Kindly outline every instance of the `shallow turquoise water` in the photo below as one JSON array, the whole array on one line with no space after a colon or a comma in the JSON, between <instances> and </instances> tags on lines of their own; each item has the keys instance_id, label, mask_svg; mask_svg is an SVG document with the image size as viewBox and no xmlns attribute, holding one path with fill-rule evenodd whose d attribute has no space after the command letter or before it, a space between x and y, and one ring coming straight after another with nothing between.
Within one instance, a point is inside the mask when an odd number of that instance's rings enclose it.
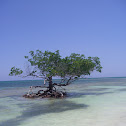
<instances>
[{"instance_id":1,"label":"shallow turquoise water","mask_svg":"<svg viewBox=\"0 0 126 126\"><path fill-rule=\"evenodd\" d=\"M68 93L68 97L63 99L26 99L21 96L28 91L30 85L40 85L43 81L13 81L0 82L0 126L42 126L74 126L72 125L79 126L126 126L126 78L96 78L94 79L83 79L75 82L66 88Z\"/></svg>"}]
</instances>

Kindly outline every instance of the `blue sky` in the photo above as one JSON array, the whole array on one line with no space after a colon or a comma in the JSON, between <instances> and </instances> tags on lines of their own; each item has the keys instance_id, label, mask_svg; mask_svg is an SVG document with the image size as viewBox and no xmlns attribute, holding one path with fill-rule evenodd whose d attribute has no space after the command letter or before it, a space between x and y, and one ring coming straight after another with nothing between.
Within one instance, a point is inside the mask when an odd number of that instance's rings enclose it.
<instances>
[{"instance_id":1,"label":"blue sky","mask_svg":"<svg viewBox=\"0 0 126 126\"><path fill-rule=\"evenodd\" d=\"M83 54L87 57L90 56L97 56L100 58L103 68L102 73L92 73L90 77L115 77L126 76L126 13L126 0L0 0L0 81L13 80L19 79L16 77L9 77L8 75L11 67L14 66L18 67L23 68L26 61L25 62L24 56L27 55L30 50L34 50L39 49L43 51L47 50L51 51L60 50L60 54L63 56L66 56L73 52Z\"/></svg>"}]
</instances>

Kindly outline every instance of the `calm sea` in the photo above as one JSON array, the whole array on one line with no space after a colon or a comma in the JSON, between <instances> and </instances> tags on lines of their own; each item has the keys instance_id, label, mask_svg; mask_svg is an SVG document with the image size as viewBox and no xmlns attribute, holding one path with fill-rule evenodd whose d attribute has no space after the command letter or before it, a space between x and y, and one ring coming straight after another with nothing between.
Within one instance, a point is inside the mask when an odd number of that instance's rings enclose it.
<instances>
[{"instance_id":1,"label":"calm sea","mask_svg":"<svg viewBox=\"0 0 126 126\"><path fill-rule=\"evenodd\" d=\"M66 91L68 92L68 97L61 99L28 99L21 97L29 90L29 86L38 85L43 85L43 80L10 81L0 81L0 126L126 126L126 78L123 78L99 78L81 79L66 87ZM57 81L59 80L54 80ZM37 90L32 90L35 91Z\"/></svg>"}]
</instances>

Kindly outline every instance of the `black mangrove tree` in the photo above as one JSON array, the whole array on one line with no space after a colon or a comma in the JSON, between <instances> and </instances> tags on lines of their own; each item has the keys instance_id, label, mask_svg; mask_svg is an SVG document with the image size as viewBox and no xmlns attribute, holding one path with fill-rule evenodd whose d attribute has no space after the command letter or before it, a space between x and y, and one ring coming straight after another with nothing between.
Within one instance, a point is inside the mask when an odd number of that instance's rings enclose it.
<instances>
[{"instance_id":1,"label":"black mangrove tree","mask_svg":"<svg viewBox=\"0 0 126 126\"><path fill-rule=\"evenodd\" d=\"M77 79L82 77L86 75L90 75L92 71L96 71L101 72L102 67L101 66L100 61L98 57L89 57L87 58L83 55L73 53L69 56L62 58L60 54L59 55L59 50L55 51L56 52L47 51L43 52L39 50L36 50L36 52L32 51L28 52L31 54L29 56L25 56L25 57L30 64L32 68L32 70L25 76L32 76L42 78L44 79L44 82L48 82L48 84L47 86L43 85L43 86L32 86L31 85L30 90L26 95L25 93L24 97L28 98L43 97L41 98L48 97L53 97L57 98L66 96L66 94L65 90L62 90L59 91L57 87L59 87L62 89L64 89L63 86L67 86L68 85ZM22 70L18 68L12 67L9 76L18 75L24 74ZM59 83L54 83L52 79L52 77L60 77L61 79ZM36 93L33 93L32 90L33 87L36 88L38 88L36 87L43 88Z\"/></svg>"}]
</instances>

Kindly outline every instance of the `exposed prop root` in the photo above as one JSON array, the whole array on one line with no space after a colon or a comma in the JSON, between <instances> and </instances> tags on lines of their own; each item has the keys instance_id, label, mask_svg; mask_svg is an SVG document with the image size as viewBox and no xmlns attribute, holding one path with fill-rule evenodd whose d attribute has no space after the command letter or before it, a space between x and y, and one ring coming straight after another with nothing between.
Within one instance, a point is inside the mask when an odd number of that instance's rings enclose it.
<instances>
[{"instance_id":1,"label":"exposed prop root","mask_svg":"<svg viewBox=\"0 0 126 126\"><path fill-rule=\"evenodd\" d=\"M51 91L47 89L48 90L43 91L45 90L40 90L36 93L30 92L32 93L28 92L27 94L23 95L23 97L28 98L64 98L66 96L66 92L64 91L59 91L53 90Z\"/></svg>"}]
</instances>

